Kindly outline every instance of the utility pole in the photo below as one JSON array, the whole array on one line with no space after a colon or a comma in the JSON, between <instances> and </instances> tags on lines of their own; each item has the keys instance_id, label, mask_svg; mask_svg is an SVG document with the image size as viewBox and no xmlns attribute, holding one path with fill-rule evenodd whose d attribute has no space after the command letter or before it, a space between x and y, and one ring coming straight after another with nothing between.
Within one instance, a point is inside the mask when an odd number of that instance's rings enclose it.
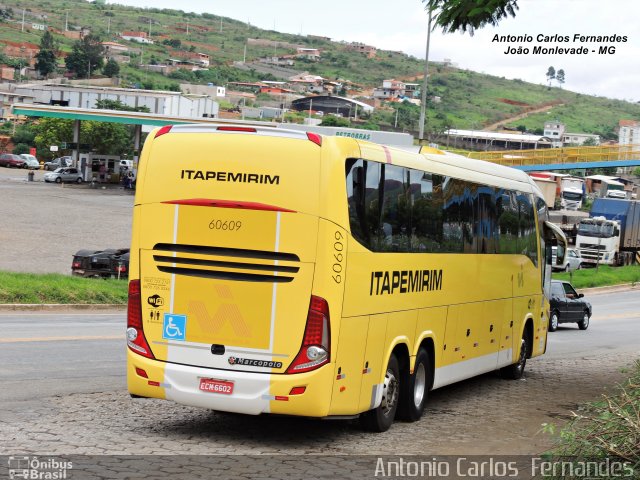
<instances>
[{"instance_id":1,"label":"utility pole","mask_svg":"<svg viewBox=\"0 0 640 480\"><path fill-rule=\"evenodd\" d=\"M423 83L421 98L421 105L419 125L419 139L421 142L424 138L424 129L426 113L427 86L428 80L428 64L429 56L430 38L432 19L432 12L433 11L429 10L428 23L428 28L426 46L426 52Z\"/></svg>"},{"instance_id":2,"label":"utility pole","mask_svg":"<svg viewBox=\"0 0 640 480\"><path fill-rule=\"evenodd\" d=\"M189 35L189 20L187 20L186 35Z\"/></svg>"},{"instance_id":3,"label":"utility pole","mask_svg":"<svg viewBox=\"0 0 640 480\"><path fill-rule=\"evenodd\" d=\"M247 45L245 42L244 49L243 60L243 64L247 63L246 62Z\"/></svg>"},{"instance_id":4,"label":"utility pole","mask_svg":"<svg viewBox=\"0 0 640 480\"><path fill-rule=\"evenodd\" d=\"M108 34L110 34L110 29L111 17L108 17Z\"/></svg>"},{"instance_id":5,"label":"utility pole","mask_svg":"<svg viewBox=\"0 0 640 480\"><path fill-rule=\"evenodd\" d=\"M25 16L25 10L23 7L22 22L21 31L24 32Z\"/></svg>"},{"instance_id":6,"label":"utility pole","mask_svg":"<svg viewBox=\"0 0 640 480\"><path fill-rule=\"evenodd\" d=\"M66 11L65 22L65 31L68 31L68 11Z\"/></svg>"}]
</instances>

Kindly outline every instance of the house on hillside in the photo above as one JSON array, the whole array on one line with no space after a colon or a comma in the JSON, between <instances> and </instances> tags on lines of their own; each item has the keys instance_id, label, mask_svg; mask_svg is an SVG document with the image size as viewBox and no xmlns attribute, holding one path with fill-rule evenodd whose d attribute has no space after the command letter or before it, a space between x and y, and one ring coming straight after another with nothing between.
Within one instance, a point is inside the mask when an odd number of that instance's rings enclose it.
<instances>
[{"instance_id":1,"label":"house on hillside","mask_svg":"<svg viewBox=\"0 0 640 480\"><path fill-rule=\"evenodd\" d=\"M140 49L131 49L127 46L114 42L101 42L104 49L104 57L106 61L112 59L119 63L130 63L130 58L129 53L140 53Z\"/></svg>"},{"instance_id":2,"label":"house on hillside","mask_svg":"<svg viewBox=\"0 0 640 480\"><path fill-rule=\"evenodd\" d=\"M154 44L153 40L151 40L146 32L138 31L123 31L120 35L121 38L126 40L144 44Z\"/></svg>"},{"instance_id":3,"label":"house on hillside","mask_svg":"<svg viewBox=\"0 0 640 480\"><path fill-rule=\"evenodd\" d=\"M297 48L296 53L296 57L300 58L304 58L308 60L314 61L318 61L320 58L320 52L318 49L308 48Z\"/></svg>"},{"instance_id":4,"label":"house on hillside","mask_svg":"<svg viewBox=\"0 0 640 480\"><path fill-rule=\"evenodd\" d=\"M184 62L194 64L200 67L204 68L208 68L210 65L210 57L208 54L197 52L187 52L175 51L174 55Z\"/></svg>"},{"instance_id":5,"label":"house on hillside","mask_svg":"<svg viewBox=\"0 0 640 480\"><path fill-rule=\"evenodd\" d=\"M598 135L582 133L570 133L566 132L566 126L562 123L556 120L552 121L544 122L544 136L550 139L554 148L559 148L571 145L583 145L588 139L592 139L592 143L596 145L600 145L600 136Z\"/></svg>"},{"instance_id":6,"label":"house on hillside","mask_svg":"<svg viewBox=\"0 0 640 480\"><path fill-rule=\"evenodd\" d=\"M377 51L376 47L366 45L362 43L357 42L353 42L346 45L346 49L350 51L354 51L360 53L364 55L368 58L375 58Z\"/></svg>"},{"instance_id":7,"label":"house on hillside","mask_svg":"<svg viewBox=\"0 0 640 480\"><path fill-rule=\"evenodd\" d=\"M373 93L373 97L377 99L385 100L390 101L398 100L406 96L406 83L393 79L383 80L383 85L374 89Z\"/></svg>"}]
</instances>

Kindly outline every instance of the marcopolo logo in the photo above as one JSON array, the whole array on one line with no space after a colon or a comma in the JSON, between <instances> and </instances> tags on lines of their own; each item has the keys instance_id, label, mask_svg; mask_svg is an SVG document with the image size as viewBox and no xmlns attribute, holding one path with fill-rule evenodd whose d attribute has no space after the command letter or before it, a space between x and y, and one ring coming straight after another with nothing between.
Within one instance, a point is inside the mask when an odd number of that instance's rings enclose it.
<instances>
[{"instance_id":1,"label":"marcopolo logo","mask_svg":"<svg viewBox=\"0 0 640 480\"><path fill-rule=\"evenodd\" d=\"M8 459L9 479L18 479L59 480L70 478L67 471L73 468L72 462L49 457L43 458L24 456L10 456Z\"/></svg>"},{"instance_id":2,"label":"marcopolo logo","mask_svg":"<svg viewBox=\"0 0 640 480\"><path fill-rule=\"evenodd\" d=\"M275 368L277 369L282 368L282 362L278 362L262 360L252 359L248 359L231 356L228 359L228 363L231 365L235 365L248 366L270 368Z\"/></svg>"}]
</instances>

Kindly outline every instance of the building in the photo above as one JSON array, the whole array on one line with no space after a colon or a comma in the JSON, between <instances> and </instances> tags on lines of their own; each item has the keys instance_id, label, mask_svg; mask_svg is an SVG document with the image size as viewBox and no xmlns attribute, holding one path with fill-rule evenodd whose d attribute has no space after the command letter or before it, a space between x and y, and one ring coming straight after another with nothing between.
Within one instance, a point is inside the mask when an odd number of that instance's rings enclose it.
<instances>
[{"instance_id":1,"label":"building","mask_svg":"<svg viewBox=\"0 0 640 480\"><path fill-rule=\"evenodd\" d=\"M75 108L96 108L97 101L105 99L119 101L130 107L147 107L150 113L189 118L210 117L218 117L219 104L206 95L184 95L179 92L160 91L106 87L78 86L54 84L46 84L22 84L13 86L12 90L16 95L32 96L35 104L57 105Z\"/></svg>"},{"instance_id":2,"label":"building","mask_svg":"<svg viewBox=\"0 0 640 480\"><path fill-rule=\"evenodd\" d=\"M208 54L197 52L179 52L177 51L173 53L183 62L188 63L194 64L202 68L208 68L210 65L210 57Z\"/></svg>"},{"instance_id":3,"label":"building","mask_svg":"<svg viewBox=\"0 0 640 480\"><path fill-rule=\"evenodd\" d=\"M379 99L387 100L391 100L391 101L400 99L406 96L406 83L393 79L388 80L383 80L383 85L373 90L373 97Z\"/></svg>"},{"instance_id":4,"label":"building","mask_svg":"<svg viewBox=\"0 0 640 480\"><path fill-rule=\"evenodd\" d=\"M146 32L138 31L125 31L120 34L120 37L126 40L133 41L138 43L147 44L154 44L153 40L151 40Z\"/></svg>"},{"instance_id":5,"label":"building","mask_svg":"<svg viewBox=\"0 0 640 480\"><path fill-rule=\"evenodd\" d=\"M7 91L0 91L0 119L5 120L13 118L10 111L12 105L16 103L27 104L34 104L34 97L32 96L20 94L15 92ZM13 74L13 68L10 68L10 69Z\"/></svg>"},{"instance_id":6,"label":"building","mask_svg":"<svg viewBox=\"0 0 640 480\"><path fill-rule=\"evenodd\" d=\"M507 149L528 149L547 148L551 147L551 141L545 136L521 134L516 134L469 130L451 129L443 133L447 136L449 145L453 144L455 146L465 146L469 148L484 149L490 150L496 147Z\"/></svg>"},{"instance_id":7,"label":"building","mask_svg":"<svg viewBox=\"0 0 640 480\"><path fill-rule=\"evenodd\" d=\"M582 145L590 139L592 139L595 145L600 145L600 135L577 133L569 133L565 131L566 128L564 124L557 121L553 121L545 122L544 127L544 136L550 139L554 148L557 148L574 145Z\"/></svg>"},{"instance_id":8,"label":"building","mask_svg":"<svg viewBox=\"0 0 640 480\"><path fill-rule=\"evenodd\" d=\"M318 49L308 48L298 48L296 51L296 57L300 58L304 58L313 61L318 61L320 58L320 52Z\"/></svg>"},{"instance_id":9,"label":"building","mask_svg":"<svg viewBox=\"0 0 640 480\"><path fill-rule=\"evenodd\" d=\"M105 60L113 60L119 63L130 63L130 58L129 53L140 53L140 49L131 49L127 46L114 42L102 42L105 54L104 56Z\"/></svg>"},{"instance_id":10,"label":"building","mask_svg":"<svg viewBox=\"0 0 640 480\"><path fill-rule=\"evenodd\" d=\"M321 111L325 114L337 114L346 117L357 117L358 112L373 112L373 107L362 102L347 98L336 96L312 96L302 98L295 100L291 103L291 109L299 111L305 111L310 110L318 112Z\"/></svg>"},{"instance_id":11,"label":"building","mask_svg":"<svg viewBox=\"0 0 640 480\"><path fill-rule=\"evenodd\" d=\"M357 42L353 42L346 45L346 49L350 51L354 51L360 53L364 55L368 58L375 58L377 51L376 47L366 45L362 43Z\"/></svg>"},{"instance_id":12,"label":"building","mask_svg":"<svg viewBox=\"0 0 640 480\"><path fill-rule=\"evenodd\" d=\"M619 120L619 138L618 143L621 145L640 144L640 122L632 120Z\"/></svg>"}]
</instances>

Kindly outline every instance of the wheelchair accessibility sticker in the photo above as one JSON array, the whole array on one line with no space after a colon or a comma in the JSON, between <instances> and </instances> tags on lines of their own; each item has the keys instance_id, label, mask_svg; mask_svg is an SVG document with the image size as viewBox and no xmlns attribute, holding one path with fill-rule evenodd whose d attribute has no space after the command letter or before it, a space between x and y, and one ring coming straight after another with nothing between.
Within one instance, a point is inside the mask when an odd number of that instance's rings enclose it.
<instances>
[{"instance_id":1,"label":"wheelchair accessibility sticker","mask_svg":"<svg viewBox=\"0 0 640 480\"><path fill-rule=\"evenodd\" d=\"M169 340L176 340L185 341L186 337L186 326L187 316L185 315L172 314L164 313L163 332L163 338Z\"/></svg>"}]
</instances>

